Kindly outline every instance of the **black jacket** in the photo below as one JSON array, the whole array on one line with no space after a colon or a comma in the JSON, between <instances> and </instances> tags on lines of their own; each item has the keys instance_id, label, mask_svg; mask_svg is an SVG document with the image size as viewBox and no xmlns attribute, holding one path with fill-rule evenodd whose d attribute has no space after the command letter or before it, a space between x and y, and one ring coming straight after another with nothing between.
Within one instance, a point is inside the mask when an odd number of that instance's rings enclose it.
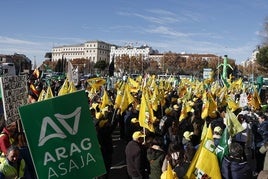
<instances>
[{"instance_id":1,"label":"black jacket","mask_svg":"<svg viewBox=\"0 0 268 179\"><path fill-rule=\"evenodd\" d=\"M246 161L239 160L229 157L225 157L222 162L221 170L222 176L223 179L252 179L253 177L251 169L249 165Z\"/></svg>"},{"instance_id":2,"label":"black jacket","mask_svg":"<svg viewBox=\"0 0 268 179\"><path fill-rule=\"evenodd\" d=\"M137 141L131 140L127 145L125 151L126 157L126 161L128 174L132 177L137 177L142 176L141 161L142 163L142 151L141 146Z\"/></svg>"}]
</instances>

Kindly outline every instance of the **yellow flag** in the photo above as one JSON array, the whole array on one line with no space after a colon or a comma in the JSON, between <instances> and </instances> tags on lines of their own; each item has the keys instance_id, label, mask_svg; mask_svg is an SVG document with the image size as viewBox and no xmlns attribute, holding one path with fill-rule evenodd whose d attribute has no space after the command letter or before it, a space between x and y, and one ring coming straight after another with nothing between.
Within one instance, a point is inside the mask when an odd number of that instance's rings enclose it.
<instances>
[{"instance_id":1,"label":"yellow flag","mask_svg":"<svg viewBox=\"0 0 268 179\"><path fill-rule=\"evenodd\" d=\"M100 108L102 109L106 107L107 105L111 105L112 104L110 99L106 90L105 89L102 97L101 107Z\"/></svg>"},{"instance_id":2,"label":"yellow flag","mask_svg":"<svg viewBox=\"0 0 268 179\"><path fill-rule=\"evenodd\" d=\"M186 102L183 102L181 112L179 119L179 121L181 121L187 117L187 108L186 104L187 106Z\"/></svg>"},{"instance_id":3,"label":"yellow flag","mask_svg":"<svg viewBox=\"0 0 268 179\"><path fill-rule=\"evenodd\" d=\"M207 176L207 178L210 178L221 179L221 173L217 157L215 153L215 150L216 148L214 144L213 136L212 132L211 127L209 127L205 139L204 137L204 142L201 143L203 144L199 146L200 150L200 153L195 166L197 172L194 172L198 175L195 177L199 178L203 178L201 177Z\"/></svg>"},{"instance_id":4,"label":"yellow flag","mask_svg":"<svg viewBox=\"0 0 268 179\"><path fill-rule=\"evenodd\" d=\"M43 88L39 95L38 100L39 101L43 101L45 98L46 93L44 89Z\"/></svg>"},{"instance_id":5,"label":"yellow flag","mask_svg":"<svg viewBox=\"0 0 268 179\"><path fill-rule=\"evenodd\" d=\"M121 109L121 114L126 110L129 105L135 101L134 97L131 95L128 84L126 84L124 90L124 92L122 98L121 103L119 108Z\"/></svg>"},{"instance_id":6,"label":"yellow flag","mask_svg":"<svg viewBox=\"0 0 268 179\"><path fill-rule=\"evenodd\" d=\"M68 94L69 82L67 78L66 78L58 93L58 97L59 96L63 95Z\"/></svg>"},{"instance_id":7,"label":"yellow flag","mask_svg":"<svg viewBox=\"0 0 268 179\"><path fill-rule=\"evenodd\" d=\"M172 169L172 167L170 163L168 161L168 166L167 167L165 179L178 179L178 176L177 178L176 174Z\"/></svg>"},{"instance_id":8,"label":"yellow flag","mask_svg":"<svg viewBox=\"0 0 268 179\"><path fill-rule=\"evenodd\" d=\"M227 102L229 109L230 109L234 112L235 111L239 108L239 104L234 101L231 97L229 97L227 98Z\"/></svg>"},{"instance_id":9,"label":"yellow flag","mask_svg":"<svg viewBox=\"0 0 268 179\"><path fill-rule=\"evenodd\" d=\"M242 78L241 78L237 79L237 80L232 82L230 86L231 89L234 89L241 90L243 86L243 83Z\"/></svg>"},{"instance_id":10,"label":"yellow flag","mask_svg":"<svg viewBox=\"0 0 268 179\"><path fill-rule=\"evenodd\" d=\"M139 83L130 77L128 77L128 81L129 87L131 92L138 92L140 86Z\"/></svg>"},{"instance_id":11,"label":"yellow flag","mask_svg":"<svg viewBox=\"0 0 268 179\"><path fill-rule=\"evenodd\" d=\"M164 90L165 89L164 86L164 80L162 79L159 80L159 86L158 84L159 88L158 86L159 90Z\"/></svg>"},{"instance_id":12,"label":"yellow flag","mask_svg":"<svg viewBox=\"0 0 268 179\"><path fill-rule=\"evenodd\" d=\"M214 118L217 110L217 104L214 99L211 93L208 93L208 100L209 106L208 111L208 115L213 118L213 116Z\"/></svg>"},{"instance_id":13,"label":"yellow flag","mask_svg":"<svg viewBox=\"0 0 268 179\"><path fill-rule=\"evenodd\" d=\"M187 92L187 88L185 84L182 85L184 86L179 87L178 90L178 96L179 98L183 98L184 96Z\"/></svg>"},{"instance_id":14,"label":"yellow flag","mask_svg":"<svg viewBox=\"0 0 268 179\"><path fill-rule=\"evenodd\" d=\"M203 140L204 139L206 135L208 130L207 124L206 120L203 126L201 136L201 140Z\"/></svg>"},{"instance_id":15,"label":"yellow flag","mask_svg":"<svg viewBox=\"0 0 268 179\"><path fill-rule=\"evenodd\" d=\"M75 86L73 81L69 83L68 92L69 93L76 92L77 90Z\"/></svg>"},{"instance_id":16,"label":"yellow flag","mask_svg":"<svg viewBox=\"0 0 268 179\"><path fill-rule=\"evenodd\" d=\"M114 104L115 109L118 109L120 106L124 92L125 84L124 82L120 82L122 83L118 84L117 90L117 94L115 100L115 106Z\"/></svg>"},{"instance_id":17,"label":"yellow flag","mask_svg":"<svg viewBox=\"0 0 268 179\"><path fill-rule=\"evenodd\" d=\"M166 104L165 93L164 89L159 89L159 97L158 95L160 104L162 107Z\"/></svg>"},{"instance_id":18,"label":"yellow flag","mask_svg":"<svg viewBox=\"0 0 268 179\"><path fill-rule=\"evenodd\" d=\"M160 103L160 95L158 89L158 88L156 85L153 89L153 93L150 99L151 99L152 106L154 111L157 111L158 107L158 106Z\"/></svg>"},{"instance_id":19,"label":"yellow flag","mask_svg":"<svg viewBox=\"0 0 268 179\"><path fill-rule=\"evenodd\" d=\"M227 104L226 100L227 96L226 98L227 94L227 88L225 85L224 87L220 89L220 91L216 94L217 96L217 100L218 98L217 102L218 106L226 106Z\"/></svg>"},{"instance_id":20,"label":"yellow flag","mask_svg":"<svg viewBox=\"0 0 268 179\"><path fill-rule=\"evenodd\" d=\"M154 132L154 128L153 123L154 118L153 109L150 107L147 96L149 95L145 94L148 92L144 89L142 94L140 107L139 116L139 122L140 126L148 129L149 131Z\"/></svg>"},{"instance_id":21,"label":"yellow flag","mask_svg":"<svg viewBox=\"0 0 268 179\"><path fill-rule=\"evenodd\" d=\"M226 125L228 129L229 134L233 137L235 135L240 132L244 130L244 129L241 124L238 120L236 115L230 110L227 107L225 116L226 120Z\"/></svg>"},{"instance_id":22,"label":"yellow flag","mask_svg":"<svg viewBox=\"0 0 268 179\"><path fill-rule=\"evenodd\" d=\"M102 78L91 78L87 80L88 83L92 88L97 89L106 83L106 80Z\"/></svg>"},{"instance_id":23,"label":"yellow flag","mask_svg":"<svg viewBox=\"0 0 268 179\"><path fill-rule=\"evenodd\" d=\"M184 179L196 179L195 173L197 160L199 159L199 156L202 148L201 146L203 146L204 142L204 140L202 140L200 144L200 147L199 146L194 156L188 169L186 175L185 173ZM206 132L208 131L203 131ZM203 135L203 132L202 133Z\"/></svg>"},{"instance_id":24,"label":"yellow flag","mask_svg":"<svg viewBox=\"0 0 268 179\"><path fill-rule=\"evenodd\" d=\"M201 118L204 119L208 117L209 103L207 97L207 93L203 94L203 103L201 115Z\"/></svg>"},{"instance_id":25,"label":"yellow flag","mask_svg":"<svg viewBox=\"0 0 268 179\"><path fill-rule=\"evenodd\" d=\"M50 86L48 86L47 89L46 94L44 99L47 99L55 97L54 96L52 90Z\"/></svg>"},{"instance_id":26,"label":"yellow flag","mask_svg":"<svg viewBox=\"0 0 268 179\"><path fill-rule=\"evenodd\" d=\"M261 102L260 97L258 93L257 89L254 89L253 95L252 93L249 99L249 105L251 106L256 110L260 109L261 105Z\"/></svg>"},{"instance_id":27,"label":"yellow flag","mask_svg":"<svg viewBox=\"0 0 268 179\"><path fill-rule=\"evenodd\" d=\"M139 85L142 83L142 79L143 79L142 75L138 75L140 76L136 77L136 81L140 84Z\"/></svg>"}]
</instances>

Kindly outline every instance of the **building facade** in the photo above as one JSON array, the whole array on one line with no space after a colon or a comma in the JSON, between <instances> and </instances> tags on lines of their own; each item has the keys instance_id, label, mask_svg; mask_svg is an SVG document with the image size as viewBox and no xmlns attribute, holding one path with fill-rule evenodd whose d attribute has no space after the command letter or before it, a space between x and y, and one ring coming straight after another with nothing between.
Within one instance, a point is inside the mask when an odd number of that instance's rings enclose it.
<instances>
[{"instance_id":1,"label":"building facade","mask_svg":"<svg viewBox=\"0 0 268 179\"><path fill-rule=\"evenodd\" d=\"M128 55L129 57L133 56L138 57L138 56L142 56L143 59L149 59L150 54L154 54L155 52L152 48L146 45L143 45L139 47L135 47L130 45L126 46L117 46L113 45L112 47L111 45L110 58L111 56L110 62L113 57L116 59L116 57L121 57L123 55Z\"/></svg>"},{"instance_id":2,"label":"building facade","mask_svg":"<svg viewBox=\"0 0 268 179\"><path fill-rule=\"evenodd\" d=\"M250 65L255 64L257 60L257 55L259 52L259 48L261 47L256 47L258 48L254 49L252 53L250 58L249 58L245 61L242 62L242 66L245 67L249 66Z\"/></svg>"},{"instance_id":3,"label":"building facade","mask_svg":"<svg viewBox=\"0 0 268 179\"><path fill-rule=\"evenodd\" d=\"M109 62L110 58L110 54L111 44L101 41L88 41L86 42L81 44L73 45L67 45L55 47L53 47L52 52L52 61L56 61L60 59L65 59L69 60L78 59L86 59L94 63L98 61L104 61Z\"/></svg>"}]
</instances>

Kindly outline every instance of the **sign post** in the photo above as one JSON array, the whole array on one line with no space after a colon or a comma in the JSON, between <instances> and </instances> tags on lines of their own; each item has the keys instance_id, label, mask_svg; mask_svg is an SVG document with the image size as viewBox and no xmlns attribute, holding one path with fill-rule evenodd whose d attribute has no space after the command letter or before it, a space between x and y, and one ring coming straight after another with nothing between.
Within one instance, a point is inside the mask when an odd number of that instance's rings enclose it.
<instances>
[{"instance_id":1,"label":"sign post","mask_svg":"<svg viewBox=\"0 0 268 179\"><path fill-rule=\"evenodd\" d=\"M76 92L20 107L19 110L22 122L28 142L29 146L36 170L39 179L55 179L59 178L63 179L84 178L91 178L102 175L106 172L95 129L90 113L85 91L78 91Z\"/></svg>"}]
</instances>

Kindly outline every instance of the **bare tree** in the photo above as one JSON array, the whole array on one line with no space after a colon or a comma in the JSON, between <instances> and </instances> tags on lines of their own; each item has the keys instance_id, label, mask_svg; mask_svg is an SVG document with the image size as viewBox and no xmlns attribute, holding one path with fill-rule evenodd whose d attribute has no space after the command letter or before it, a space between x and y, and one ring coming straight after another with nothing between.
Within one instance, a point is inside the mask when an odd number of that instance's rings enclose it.
<instances>
[{"instance_id":1,"label":"bare tree","mask_svg":"<svg viewBox=\"0 0 268 179\"><path fill-rule=\"evenodd\" d=\"M261 35L263 39L263 46L268 46L268 17L266 17L264 23L264 28L262 32L261 31Z\"/></svg>"}]
</instances>

